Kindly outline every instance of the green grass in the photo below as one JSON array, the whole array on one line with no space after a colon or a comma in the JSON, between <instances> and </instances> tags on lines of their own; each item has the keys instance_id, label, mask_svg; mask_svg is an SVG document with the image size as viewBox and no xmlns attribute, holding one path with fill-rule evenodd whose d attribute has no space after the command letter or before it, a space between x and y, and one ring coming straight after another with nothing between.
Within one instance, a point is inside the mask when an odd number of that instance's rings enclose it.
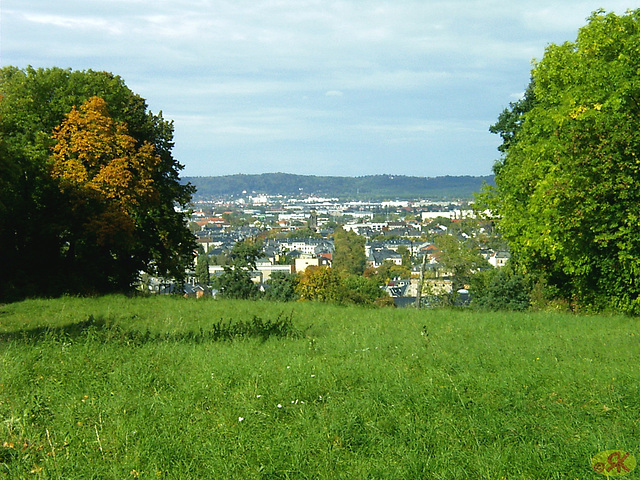
<instances>
[{"instance_id":1,"label":"green grass","mask_svg":"<svg viewBox=\"0 0 640 480\"><path fill-rule=\"evenodd\" d=\"M231 479L578 479L599 477L591 468L590 459L602 450L622 449L640 456L640 332L637 319L625 317L582 317L558 314L481 314L468 311L367 309L308 303L285 304L235 301L199 301L174 298L109 298L36 300L0 306L0 478L89 479L165 478L170 479L226 478ZM294 329L267 335L238 334L234 340L217 340L210 334L214 326L250 322L257 317L266 323L291 318Z\"/></svg>"}]
</instances>

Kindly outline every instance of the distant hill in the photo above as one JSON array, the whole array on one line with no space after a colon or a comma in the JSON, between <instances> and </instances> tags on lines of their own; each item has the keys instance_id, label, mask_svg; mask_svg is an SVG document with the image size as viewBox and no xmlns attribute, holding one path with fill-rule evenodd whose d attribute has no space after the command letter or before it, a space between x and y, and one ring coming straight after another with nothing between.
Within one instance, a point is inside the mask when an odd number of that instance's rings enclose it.
<instances>
[{"instance_id":1,"label":"distant hill","mask_svg":"<svg viewBox=\"0 0 640 480\"><path fill-rule=\"evenodd\" d=\"M198 189L193 199L201 200L255 193L260 194L293 196L303 194L319 196L367 200L398 199L473 199L473 192L479 192L484 182L493 184L493 176L460 176L420 177L389 175L377 175L357 177L311 176L280 173L249 175L242 174L212 177L185 177L181 180L192 184Z\"/></svg>"}]
</instances>

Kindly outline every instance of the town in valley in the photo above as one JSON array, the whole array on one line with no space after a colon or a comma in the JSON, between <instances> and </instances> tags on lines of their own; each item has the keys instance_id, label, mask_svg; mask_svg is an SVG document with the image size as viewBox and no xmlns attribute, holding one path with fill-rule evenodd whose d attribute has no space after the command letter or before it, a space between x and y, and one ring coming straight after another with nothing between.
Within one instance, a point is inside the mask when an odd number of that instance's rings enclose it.
<instances>
[{"instance_id":1,"label":"town in valley","mask_svg":"<svg viewBox=\"0 0 640 480\"><path fill-rule=\"evenodd\" d=\"M238 195L205 199L197 197L188 213L189 227L197 239L196 269L189 272L188 281L184 286L185 296L216 296L215 282L205 280L196 274L198 262L206 261L210 280L223 273L231 251L237 242L252 239L260 242L262 255L255 263L251 279L264 290L275 271L288 275L300 274L310 267L331 267L335 249L333 235L337 227L363 237L366 260L365 276L384 271L386 278L381 286L398 306L411 305L418 295L419 282L424 281L422 291L438 295L456 293L463 299L467 293L464 288L454 293L453 273L441 258L442 252L437 246L437 237L450 235L467 248L473 248L486 262L483 268L499 268L505 265L510 256L504 243L489 221L473 209L472 203L469 199L413 200L349 200L305 194L293 195L271 195L245 191ZM168 289L175 293L175 287L153 278L145 278L144 288L161 294Z\"/></svg>"}]
</instances>

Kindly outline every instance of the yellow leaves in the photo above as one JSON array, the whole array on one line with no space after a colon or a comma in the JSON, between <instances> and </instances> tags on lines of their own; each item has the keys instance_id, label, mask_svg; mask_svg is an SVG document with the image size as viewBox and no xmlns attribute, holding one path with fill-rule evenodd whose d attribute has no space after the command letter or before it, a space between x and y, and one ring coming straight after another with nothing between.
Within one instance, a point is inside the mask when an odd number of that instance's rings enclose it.
<instances>
[{"instance_id":1,"label":"yellow leaves","mask_svg":"<svg viewBox=\"0 0 640 480\"><path fill-rule=\"evenodd\" d=\"M590 108L584 105L580 105L575 108L569 112L568 116L574 120L578 120L582 118L588 111L589 113ZM591 109L598 112L602 110L603 104L597 102L592 105Z\"/></svg>"},{"instance_id":2,"label":"yellow leaves","mask_svg":"<svg viewBox=\"0 0 640 480\"><path fill-rule=\"evenodd\" d=\"M569 113L569 117L575 120L578 119L588 110L587 107L581 105L581 106L576 107L574 110Z\"/></svg>"},{"instance_id":3,"label":"yellow leaves","mask_svg":"<svg viewBox=\"0 0 640 480\"><path fill-rule=\"evenodd\" d=\"M70 158L65 160L60 161L53 164L51 172L54 178L63 178L71 183L82 183L88 181L88 172L82 162L74 158Z\"/></svg>"},{"instance_id":4,"label":"yellow leaves","mask_svg":"<svg viewBox=\"0 0 640 480\"><path fill-rule=\"evenodd\" d=\"M78 108L73 108L62 123L52 132L56 143L52 150L50 169L51 176L59 181L60 189L76 197L78 206L90 199L98 203L96 214L86 222L98 237L99 243L109 243L120 233L131 233L134 227L133 212L140 205L151 202L157 197L153 183L153 174L160 161L151 144L145 143L138 147L134 138L129 135L125 125L112 119L109 114L106 102L98 97L92 97Z\"/></svg>"}]
</instances>

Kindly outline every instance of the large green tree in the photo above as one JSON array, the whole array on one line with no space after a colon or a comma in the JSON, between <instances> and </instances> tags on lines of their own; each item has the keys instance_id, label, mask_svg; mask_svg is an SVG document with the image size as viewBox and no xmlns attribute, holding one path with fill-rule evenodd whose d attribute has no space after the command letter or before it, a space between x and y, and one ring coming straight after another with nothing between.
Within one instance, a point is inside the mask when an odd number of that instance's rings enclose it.
<instances>
[{"instance_id":1,"label":"large green tree","mask_svg":"<svg viewBox=\"0 0 640 480\"><path fill-rule=\"evenodd\" d=\"M611 308L636 314L640 312L640 215L637 210L640 199L640 25L640 9L621 15L596 11L578 34L576 41L548 47L542 60L533 67L531 84L526 98L505 111L493 129L503 137L503 156L494 167L496 188L485 192L485 202L493 211L500 230L509 243L515 261L523 271L537 275L574 305L594 309Z\"/></svg>"},{"instance_id":2,"label":"large green tree","mask_svg":"<svg viewBox=\"0 0 640 480\"><path fill-rule=\"evenodd\" d=\"M11 299L37 295L118 291L129 289L140 271L178 278L183 276L185 266L191 262L195 243L183 216L175 207L186 207L194 190L178 180L182 166L172 157L173 125L158 114L149 113L144 99L130 90L120 77L104 72L5 67L0 70L0 263L2 270L0 281L0 298Z\"/></svg>"}]
</instances>

